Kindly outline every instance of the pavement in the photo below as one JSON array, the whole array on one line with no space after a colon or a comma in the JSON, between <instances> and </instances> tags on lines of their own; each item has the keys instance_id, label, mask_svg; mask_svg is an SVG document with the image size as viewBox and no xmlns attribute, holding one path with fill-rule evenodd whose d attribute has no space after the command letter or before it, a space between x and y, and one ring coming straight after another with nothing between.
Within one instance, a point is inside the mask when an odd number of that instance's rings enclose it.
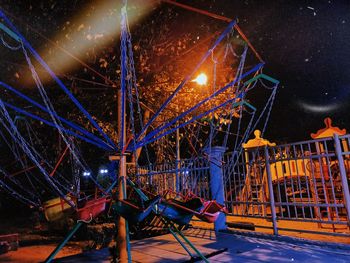
<instances>
[{"instance_id":1,"label":"pavement","mask_svg":"<svg viewBox=\"0 0 350 263\"><path fill-rule=\"evenodd\" d=\"M250 235L230 233L215 233L213 230L192 228L185 231L184 234L196 247L202 253L207 256L210 262L309 262L330 262L334 263L341 262L350 262L350 246L346 245L313 241L309 241L296 238L290 238L282 237L278 238L268 235L260 235L258 234ZM191 258L175 239L171 234L164 235L140 240L131 241L132 262L146 263L194 262ZM108 249L99 250L57 259L56 262L68 263L73 262L111 262L111 257ZM200 263L200 260L195 261Z\"/></svg>"}]
</instances>

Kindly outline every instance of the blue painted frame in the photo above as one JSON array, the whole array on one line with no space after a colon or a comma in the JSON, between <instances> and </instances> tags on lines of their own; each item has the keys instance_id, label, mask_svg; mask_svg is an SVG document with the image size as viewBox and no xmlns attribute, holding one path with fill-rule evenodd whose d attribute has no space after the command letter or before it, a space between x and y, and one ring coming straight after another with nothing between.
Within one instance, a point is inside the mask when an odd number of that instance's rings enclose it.
<instances>
[{"instance_id":1,"label":"blue painted frame","mask_svg":"<svg viewBox=\"0 0 350 263\"><path fill-rule=\"evenodd\" d=\"M13 110L26 116L30 117L34 119L42 122L49 126L54 127L56 128L56 124L38 116L34 114L28 112L22 109L4 101L3 100L4 105L9 108ZM111 150L105 144L101 144L95 141L91 140L72 131L64 128L62 126L62 131L69 135L71 135L83 140L87 142L97 146L105 150Z\"/></svg>"},{"instance_id":2,"label":"blue painted frame","mask_svg":"<svg viewBox=\"0 0 350 263\"><path fill-rule=\"evenodd\" d=\"M147 123L143 128L139 135L137 136L136 141L138 140L164 109L171 101L175 96L184 86L191 78L196 72L199 68L209 56L215 48L232 29L235 25L237 21L233 20L220 35L213 45L212 46L205 54L200 61L189 75L187 75L179 85L163 104Z\"/></svg>"},{"instance_id":3,"label":"blue painted frame","mask_svg":"<svg viewBox=\"0 0 350 263\"><path fill-rule=\"evenodd\" d=\"M113 147L109 145L98 137L89 132L83 128L71 122L60 116L55 113L53 113L55 117L72 128L75 129L91 139L101 144L105 144L106 146L110 147L110 150L113 150ZM47 113L49 113L49 111L42 105L27 96L9 85L1 81L0 82L0 86L14 93L18 96L30 103L32 105L38 108Z\"/></svg>"},{"instance_id":4,"label":"blue painted frame","mask_svg":"<svg viewBox=\"0 0 350 263\"><path fill-rule=\"evenodd\" d=\"M108 143L112 145L115 150L118 150L118 148L106 133L104 133L102 129L85 109L73 95L66 87L63 83L50 68L46 63L40 56L36 51L24 37L7 17L1 9L0 10L0 17L1 19L2 17L9 27L5 32L8 32L8 30L12 31L15 35L17 35L21 42L32 54L35 58L45 69L53 79L59 86L68 96L72 101L85 116L91 123L108 142ZM3 29L3 27L0 28Z\"/></svg>"},{"instance_id":5,"label":"blue painted frame","mask_svg":"<svg viewBox=\"0 0 350 263\"><path fill-rule=\"evenodd\" d=\"M157 134L166 129L177 122L184 117L195 110L206 102L207 102L234 85L239 81L249 75L259 70L263 67L264 63L259 63L254 67L250 70L242 75L212 94L191 108L184 112L174 119L149 133L142 141L146 141ZM207 111L206 111L204 116L219 108L215 107ZM244 94L245 93L241 93L238 97L243 100ZM199 118L197 118L186 122L184 122L188 124ZM235 99L231 99L228 101L233 102L234 100ZM203 113L199 115L203 117ZM222 103L220 106L219 107L223 107ZM176 127L179 128L181 127Z\"/></svg>"}]
</instances>

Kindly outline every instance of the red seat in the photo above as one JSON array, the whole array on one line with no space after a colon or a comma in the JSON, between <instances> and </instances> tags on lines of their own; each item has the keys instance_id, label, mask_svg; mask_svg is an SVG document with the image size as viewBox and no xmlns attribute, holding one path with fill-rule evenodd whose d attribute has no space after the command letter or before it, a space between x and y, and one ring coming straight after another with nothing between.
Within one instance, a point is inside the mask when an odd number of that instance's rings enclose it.
<instances>
[{"instance_id":1,"label":"red seat","mask_svg":"<svg viewBox=\"0 0 350 263\"><path fill-rule=\"evenodd\" d=\"M108 198L109 197L103 197L101 198L95 199L87 201L85 205L81 208L77 210L79 220L80 219L81 220L88 221L96 217L104 211L106 207L106 203L109 201Z\"/></svg>"}]
</instances>

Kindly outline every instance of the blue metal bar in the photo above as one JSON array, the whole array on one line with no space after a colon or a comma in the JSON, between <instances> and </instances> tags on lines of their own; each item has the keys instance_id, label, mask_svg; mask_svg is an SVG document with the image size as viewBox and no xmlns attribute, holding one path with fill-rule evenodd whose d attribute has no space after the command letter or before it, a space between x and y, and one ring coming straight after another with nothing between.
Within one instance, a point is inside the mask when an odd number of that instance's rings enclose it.
<instances>
[{"instance_id":1,"label":"blue metal bar","mask_svg":"<svg viewBox=\"0 0 350 263\"><path fill-rule=\"evenodd\" d=\"M232 21L227 27L221 34L212 46L202 58L191 73L183 80L175 90L168 98L159 109L152 117L143 128L139 135L137 136L136 141L137 141L153 122L164 109L171 101L175 96L184 86L191 78L196 72L199 68L204 62L212 53L215 48L231 30L235 25L237 21Z\"/></svg>"},{"instance_id":2,"label":"blue metal bar","mask_svg":"<svg viewBox=\"0 0 350 263\"><path fill-rule=\"evenodd\" d=\"M254 82L258 79L262 78L267 80L275 84L276 85L278 85L280 82L277 80L265 74L262 73L245 82L244 84L247 85Z\"/></svg>"},{"instance_id":3,"label":"blue metal bar","mask_svg":"<svg viewBox=\"0 0 350 263\"><path fill-rule=\"evenodd\" d=\"M107 143L102 140L91 133L87 131L83 128L69 121L62 117L61 117L54 112L54 116L64 123L84 134L86 136L95 141L110 147L110 149L113 149L113 147L108 145ZM47 113L49 113L49 111L43 106L25 95L12 87L5 83L0 81L0 86L2 86L6 89L14 93L25 100L30 103L34 106L39 108Z\"/></svg>"},{"instance_id":4,"label":"blue metal bar","mask_svg":"<svg viewBox=\"0 0 350 263\"><path fill-rule=\"evenodd\" d=\"M65 245L71 238L75 233L83 224L82 220L81 222L80 220L68 234L66 237L55 249L48 257L47 259L46 257L45 263L49 263L52 262L52 261L57 254Z\"/></svg>"},{"instance_id":5,"label":"blue metal bar","mask_svg":"<svg viewBox=\"0 0 350 263\"><path fill-rule=\"evenodd\" d=\"M187 121L165 132L152 139L150 139L140 142L142 143L137 144L136 149L132 149L134 150L152 142L173 132L177 129L181 128L195 121L196 120L201 118L218 109L236 100L238 98L236 97L231 99L203 113L198 115Z\"/></svg>"},{"instance_id":6,"label":"blue metal bar","mask_svg":"<svg viewBox=\"0 0 350 263\"><path fill-rule=\"evenodd\" d=\"M8 25L13 32L20 38L22 42L30 51L36 59L46 70L61 88L69 97L72 101L79 109L88 119L91 123L100 133L108 142L110 144L116 149L118 149L118 148L114 143L108 136L101 128L92 117L79 102L73 95L65 86L63 83L55 74L41 57L24 37L24 36L20 34L16 27L13 24L7 17L1 9L0 11L0 15Z\"/></svg>"},{"instance_id":7,"label":"blue metal bar","mask_svg":"<svg viewBox=\"0 0 350 263\"><path fill-rule=\"evenodd\" d=\"M34 114L28 112L13 105L3 101L3 102L5 106L14 110L22 114L32 118L40 121L44 123L49 126L56 128L56 125L53 123ZM93 141L74 132L70 130L66 129L62 127L62 130L66 133L70 135L74 136L87 142L91 144L93 144L105 150L109 150L111 149L106 147L106 146L95 141Z\"/></svg>"},{"instance_id":8,"label":"blue metal bar","mask_svg":"<svg viewBox=\"0 0 350 263\"><path fill-rule=\"evenodd\" d=\"M175 231L173 231L170 227L168 228L170 232L176 240L182 247L187 253L191 258L194 258L192 254L188 248L186 246L180 239L177 235Z\"/></svg>"},{"instance_id":9,"label":"blue metal bar","mask_svg":"<svg viewBox=\"0 0 350 263\"><path fill-rule=\"evenodd\" d=\"M110 193L115 186L116 186L118 182L118 178L115 179L115 180L105 191L106 194Z\"/></svg>"},{"instance_id":10,"label":"blue metal bar","mask_svg":"<svg viewBox=\"0 0 350 263\"><path fill-rule=\"evenodd\" d=\"M126 85L127 67L127 63L126 40L126 10L122 9L121 30L121 63L121 80L120 84L121 84L120 90L121 94L120 95L121 97L118 103L122 102L121 103L121 107L119 110L121 111L120 120L118 120L120 123L120 128L119 132L120 144L119 146L121 150L123 150L125 141L124 135L125 125L125 113L126 89Z\"/></svg>"},{"instance_id":11,"label":"blue metal bar","mask_svg":"<svg viewBox=\"0 0 350 263\"><path fill-rule=\"evenodd\" d=\"M172 221L166 219L160 215L161 220L164 222L166 226L169 225L168 228L172 234L175 238L186 251L190 256L192 256L191 252L186 247L184 243L176 236L176 234L180 234L178 235L183 238L183 239L196 253L204 262L209 262L203 255L192 243L192 242L187 239L182 233L172 222ZM132 186L133 190L135 190L139 195L143 201L146 201L150 199L143 193L143 191L136 187L136 186L131 180L127 178L128 183ZM156 212L155 208L152 209Z\"/></svg>"},{"instance_id":12,"label":"blue metal bar","mask_svg":"<svg viewBox=\"0 0 350 263\"><path fill-rule=\"evenodd\" d=\"M241 77L237 78L219 90L215 92L208 97L204 99L188 110L184 112L177 117L175 118L171 121L164 124L151 132L147 135L144 137L143 141L147 140L154 136L158 133L172 125L190 113L198 108L206 102L212 99L229 88L234 85L239 81L252 73L253 73L261 69L264 64L262 63L257 64L257 65L247 72L241 75Z\"/></svg>"},{"instance_id":13,"label":"blue metal bar","mask_svg":"<svg viewBox=\"0 0 350 263\"><path fill-rule=\"evenodd\" d=\"M20 42L20 38L12 31L2 23L0 23L0 29L2 29L4 31L15 40L18 42Z\"/></svg>"},{"instance_id":14,"label":"blue metal bar","mask_svg":"<svg viewBox=\"0 0 350 263\"><path fill-rule=\"evenodd\" d=\"M175 230L177 234L179 234L182 238L196 253L204 262L209 263L209 261L194 245L174 224L172 221L166 220L164 217L163 219L164 221L170 224L169 230Z\"/></svg>"},{"instance_id":15,"label":"blue metal bar","mask_svg":"<svg viewBox=\"0 0 350 263\"><path fill-rule=\"evenodd\" d=\"M85 223L79 219L77 223L74 227L68 234L65 239L61 242L49 256L45 261L45 263L48 263L52 261L57 254L65 245L72 237L77 230ZM105 191L105 195L103 196L106 196L112 191L113 187L117 184L118 180L119 179L116 179L109 188Z\"/></svg>"}]
</instances>

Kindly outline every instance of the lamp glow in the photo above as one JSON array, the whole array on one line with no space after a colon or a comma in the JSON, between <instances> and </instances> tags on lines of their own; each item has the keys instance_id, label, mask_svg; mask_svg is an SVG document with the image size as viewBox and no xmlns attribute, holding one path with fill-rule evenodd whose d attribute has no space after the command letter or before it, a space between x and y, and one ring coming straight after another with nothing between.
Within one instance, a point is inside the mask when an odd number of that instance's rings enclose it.
<instances>
[{"instance_id":1,"label":"lamp glow","mask_svg":"<svg viewBox=\"0 0 350 263\"><path fill-rule=\"evenodd\" d=\"M85 171L84 173L83 171L83 176L86 177L90 176L92 174L89 172Z\"/></svg>"},{"instance_id":2,"label":"lamp glow","mask_svg":"<svg viewBox=\"0 0 350 263\"><path fill-rule=\"evenodd\" d=\"M199 85L206 85L207 83L208 78L207 78L206 74L202 73L198 75L197 78L196 77L193 81L197 83Z\"/></svg>"}]
</instances>

